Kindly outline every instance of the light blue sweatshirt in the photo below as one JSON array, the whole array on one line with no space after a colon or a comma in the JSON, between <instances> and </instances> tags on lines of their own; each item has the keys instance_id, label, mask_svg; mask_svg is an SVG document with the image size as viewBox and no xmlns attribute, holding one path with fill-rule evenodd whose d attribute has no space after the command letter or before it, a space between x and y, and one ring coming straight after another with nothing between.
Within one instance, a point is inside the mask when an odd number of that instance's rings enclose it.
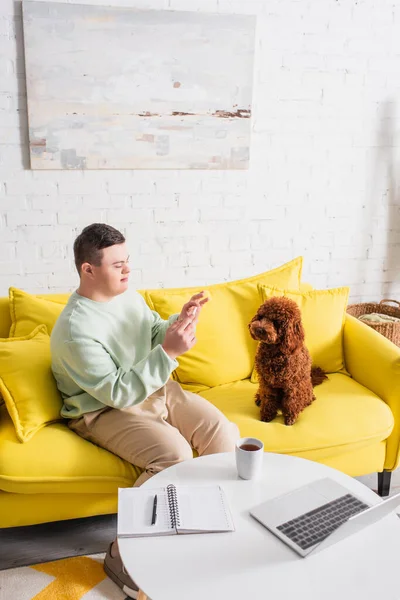
<instances>
[{"instance_id":1,"label":"light blue sweatshirt","mask_svg":"<svg viewBox=\"0 0 400 600\"><path fill-rule=\"evenodd\" d=\"M166 384L172 372L178 365L177 361L170 358L161 346L167 329L180 315L172 315L167 322L162 320L158 314L149 308L139 293L127 291L107 302L92 301L74 291L52 330L51 339L52 369L64 402L61 415L66 418L76 418L85 413L94 411L108 406L120 409L139 403Z\"/></svg>"}]
</instances>

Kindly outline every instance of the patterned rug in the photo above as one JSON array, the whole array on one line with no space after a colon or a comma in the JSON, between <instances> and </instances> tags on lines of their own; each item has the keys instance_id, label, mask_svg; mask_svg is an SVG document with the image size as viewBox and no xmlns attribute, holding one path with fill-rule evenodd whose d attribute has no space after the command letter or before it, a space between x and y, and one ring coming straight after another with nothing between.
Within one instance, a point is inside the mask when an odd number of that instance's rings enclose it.
<instances>
[{"instance_id":1,"label":"patterned rug","mask_svg":"<svg viewBox=\"0 0 400 600\"><path fill-rule=\"evenodd\" d=\"M126 600L126 595L106 575L103 570L104 553L95 555L75 557L29 566L0 571L0 600Z\"/></svg>"}]
</instances>

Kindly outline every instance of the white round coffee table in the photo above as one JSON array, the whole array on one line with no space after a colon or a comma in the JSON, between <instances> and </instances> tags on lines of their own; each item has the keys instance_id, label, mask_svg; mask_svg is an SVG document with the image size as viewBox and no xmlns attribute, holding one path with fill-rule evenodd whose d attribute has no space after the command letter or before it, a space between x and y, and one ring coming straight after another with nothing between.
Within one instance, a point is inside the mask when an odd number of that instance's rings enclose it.
<instances>
[{"instance_id":1,"label":"white round coffee table","mask_svg":"<svg viewBox=\"0 0 400 600\"><path fill-rule=\"evenodd\" d=\"M274 600L374 600L382 595L387 600L400 600L399 558L400 554L400 519L393 513L355 535L305 559L299 556L249 515L249 509L266 500L323 477L331 477L371 504L380 502L380 498L371 490L356 480L326 466L299 458L265 452L263 477L256 481L246 481L238 479L233 452L196 458L176 465L158 474L143 484L147 487L159 487L169 483L189 485L220 484L227 494L235 525L236 531L227 533L176 535L162 537L119 539L120 551L125 567L140 588L151 600L245 600L263 598Z\"/></svg>"}]
</instances>

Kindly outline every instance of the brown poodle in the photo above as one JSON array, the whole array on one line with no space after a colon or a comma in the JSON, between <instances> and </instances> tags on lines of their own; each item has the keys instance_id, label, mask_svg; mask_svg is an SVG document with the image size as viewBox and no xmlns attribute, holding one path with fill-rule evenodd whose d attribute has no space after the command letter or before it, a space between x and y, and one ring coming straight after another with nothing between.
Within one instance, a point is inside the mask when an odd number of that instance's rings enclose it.
<instances>
[{"instance_id":1,"label":"brown poodle","mask_svg":"<svg viewBox=\"0 0 400 600\"><path fill-rule=\"evenodd\" d=\"M259 388L256 394L256 404L260 407L261 421L270 422L276 417L278 409L282 410L286 426L294 424L302 410L314 401L313 387L323 382L327 377L324 371L317 367L312 368L310 355L304 344L304 331L301 320L301 311L295 302L285 297L273 297L264 302L260 307L248 326L252 338L260 342L256 353L255 366L259 380Z\"/></svg>"}]
</instances>

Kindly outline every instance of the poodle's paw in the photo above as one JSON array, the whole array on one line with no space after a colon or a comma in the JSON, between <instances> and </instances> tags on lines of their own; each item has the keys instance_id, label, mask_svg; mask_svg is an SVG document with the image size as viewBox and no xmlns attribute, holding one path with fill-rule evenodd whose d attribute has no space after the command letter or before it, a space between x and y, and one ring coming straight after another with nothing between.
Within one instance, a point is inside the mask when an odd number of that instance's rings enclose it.
<instances>
[{"instance_id":1,"label":"poodle's paw","mask_svg":"<svg viewBox=\"0 0 400 600\"><path fill-rule=\"evenodd\" d=\"M316 399L315 395L313 394L311 395L310 395L308 399L304 404L304 408L305 408L311 405Z\"/></svg>"},{"instance_id":2,"label":"poodle's paw","mask_svg":"<svg viewBox=\"0 0 400 600\"><path fill-rule=\"evenodd\" d=\"M260 417L261 422L269 422L273 421L275 417L273 417L269 415L261 415L261 419Z\"/></svg>"},{"instance_id":3,"label":"poodle's paw","mask_svg":"<svg viewBox=\"0 0 400 600\"><path fill-rule=\"evenodd\" d=\"M286 426L290 426L294 424L295 424L296 420L297 420L297 416L293 415L285 415L284 418L285 424Z\"/></svg>"},{"instance_id":4,"label":"poodle's paw","mask_svg":"<svg viewBox=\"0 0 400 600\"><path fill-rule=\"evenodd\" d=\"M277 412L275 411L263 411L262 409L260 416L261 421L264 422L270 422L274 420L277 414Z\"/></svg>"},{"instance_id":5,"label":"poodle's paw","mask_svg":"<svg viewBox=\"0 0 400 600\"><path fill-rule=\"evenodd\" d=\"M255 404L258 406L262 405L261 404L261 399L258 393L256 393L255 398Z\"/></svg>"}]
</instances>

